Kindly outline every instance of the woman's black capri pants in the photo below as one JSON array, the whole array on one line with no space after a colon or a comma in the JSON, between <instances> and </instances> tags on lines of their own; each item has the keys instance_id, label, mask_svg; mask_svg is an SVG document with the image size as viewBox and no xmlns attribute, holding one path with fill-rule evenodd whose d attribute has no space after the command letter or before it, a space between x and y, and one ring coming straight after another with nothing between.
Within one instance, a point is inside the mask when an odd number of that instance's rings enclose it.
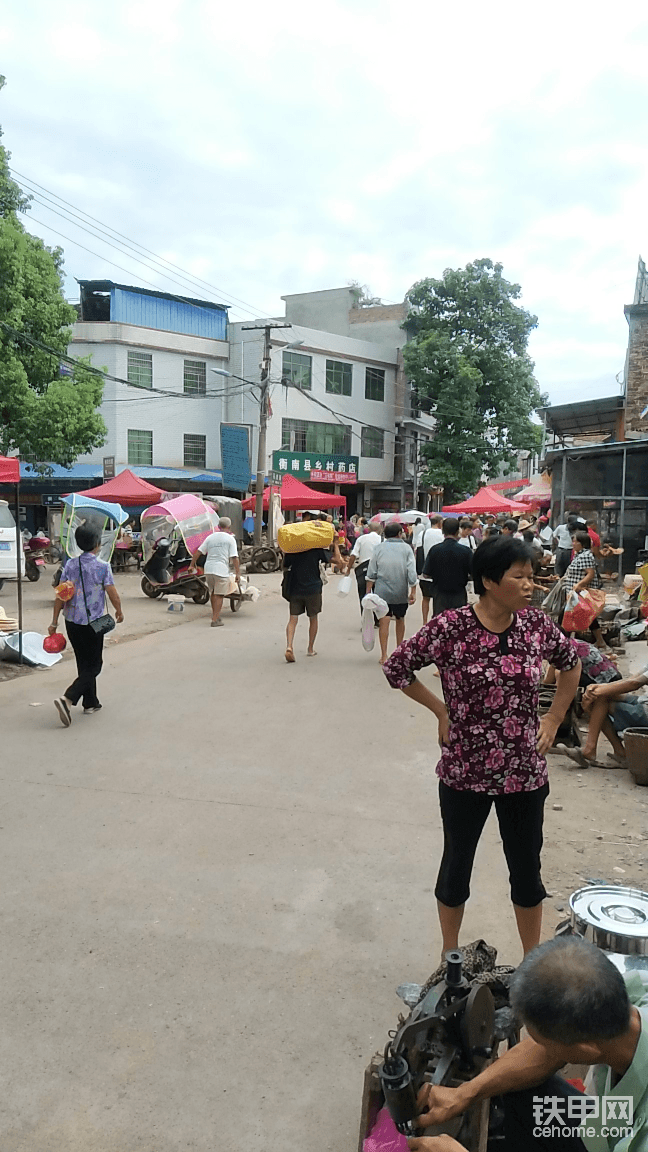
<instances>
[{"instance_id":1,"label":"woman's black capri pants","mask_svg":"<svg viewBox=\"0 0 648 1152\"><path fill-rule=\"evenodd\" d=\"M543 841L543 807L549 792L549 783L533 791L494 795L468 790L457 790L439 782L439 794L444 836L444 848L434 895L444 906L455 907L465 904L470 894L470 881L476 849L491 806L495 805L504 851L508 866L512 903L520 907L535 907L548 895L542 883L540 857Z\"/></svg>"}]
</instances>

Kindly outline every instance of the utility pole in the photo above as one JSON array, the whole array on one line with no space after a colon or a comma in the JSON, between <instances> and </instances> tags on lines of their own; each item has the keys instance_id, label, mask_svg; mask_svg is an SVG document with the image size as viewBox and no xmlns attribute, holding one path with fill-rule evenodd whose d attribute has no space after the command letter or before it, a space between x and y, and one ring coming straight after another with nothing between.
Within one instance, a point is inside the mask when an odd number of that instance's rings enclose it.
<instances>
[{"instance_id":1,"label":"utility pole","mask_svg":"<svg viewBox=\"0 0 648 1152\"><path fill-rule=\"evenodd\" d=\"M260 417L257 460L254 541L255 548L261 544L264 483L266 464L266 451L270 369L271 361L271 333L272 329L291 328L291 324L273 324L271 325L251 325L242 327L241 331L256 330L264 330L264 347L261 368L261 384Z\"/></svg>"}]
</instances>

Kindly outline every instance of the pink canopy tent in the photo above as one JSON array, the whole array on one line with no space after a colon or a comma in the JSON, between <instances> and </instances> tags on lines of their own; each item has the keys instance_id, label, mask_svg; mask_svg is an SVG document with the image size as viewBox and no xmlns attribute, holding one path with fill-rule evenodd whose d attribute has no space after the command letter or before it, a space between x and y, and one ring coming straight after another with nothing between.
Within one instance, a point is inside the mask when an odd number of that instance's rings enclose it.
<instances>
[{"instance_id":1,"label":"pink canopy tent","mask_svg":"<svg viewBox=\"0 0 648 1152\"><path fill-rule=\"evenodd\" d=\"M23 614L22 591L22 558L23 554L22 541L20 530L20 501L19 496L20 474L20 463L17 457L8 458L0 455L0 484L13 484L15 493L16 562L16 569L18 589L19 663L23 664Z\"/></svg>"},{"instance_id":2,"label":"pink canopy tent","mask_svg":"<svg viewBox=\"0 0 648 1152\"><path fill-rule=\"evenodd\" d=\"M460 503L442 508L443 514L459 514L463 515L478 514L484 514L515 513L528 511L528 505L508 499L488 486L483 486L475 495Z\"/></svg>"},{"instance_id":3,"label":"pink canopy tent","mask_svg":"<svg viewBox=\"0 0 648 1152\"><path fill-rule=\"evenodd\" d=\"M285 475L282 480L280 492L282 509L288 510L332 508L346 505L345 497L331 493L317 491L309 487L291 475ZM257 496L253 496L242 502L243 509L254 511ZM269 503L269 488L265 488L263 495L263 509L268 511Z\"/></svg>"},{"instance_id":4,"label":"pink canopy tent","mask_svg":"<svg viewBox=\"0 0 648 1152\"><path fill-rule=\"evenodd\" d=\"M540 506L548 506L551 502L551 481L546 472L533 478L530 484L517 494L516 499L529 505Z\"/></svg>"},{"instance_id":5,"label":"pink canopy tent","mask_svg":"<svg viewBox=\"0 0 648 1152\"><path fill-rule=\"evenodd\" d=\"M167 493L134 474L130 469L125 469L116 476L97 487L78 493L82 496L86 496L111 503L117 503L124 507L148 505L159 503Z\"/></svg>"}]
</instances>

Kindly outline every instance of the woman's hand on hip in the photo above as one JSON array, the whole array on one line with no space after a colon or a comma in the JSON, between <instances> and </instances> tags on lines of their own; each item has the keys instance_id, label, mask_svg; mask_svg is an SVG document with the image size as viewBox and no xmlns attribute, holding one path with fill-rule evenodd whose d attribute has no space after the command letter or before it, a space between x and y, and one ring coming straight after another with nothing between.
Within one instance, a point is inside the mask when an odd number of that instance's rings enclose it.
<instances>
[{"instance_id":1,"label":"woman's hand on hip","mask_svg":"<svg viewBox=\"0 0 648 1152\"><path fill-rule=\"evenodd\" d=\"M543 756L553 744L557 733L560 722L550 715L546 713L540 720L537 742L537 751Z\"/></svg>"},{"instance_id":2,"label":"woman's hand on hip","mask_svg":"<svg viewBox=\"0 0 648 1152\"><path fill-rule=\"evenodd\" d=\"M449 727L450 723L447 711L444 708L444 712L438 717L438 741L440 746L446 745L449 741Z\"/></svg>"}]
</instances>

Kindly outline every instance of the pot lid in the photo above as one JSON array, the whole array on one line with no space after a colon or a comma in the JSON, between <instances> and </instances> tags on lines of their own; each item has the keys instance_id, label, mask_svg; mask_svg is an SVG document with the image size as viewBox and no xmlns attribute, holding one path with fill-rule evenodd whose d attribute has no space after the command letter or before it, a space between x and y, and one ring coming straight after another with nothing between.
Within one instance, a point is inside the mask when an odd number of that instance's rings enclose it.
<instances>
[{"instance_id":1,"label":"pot lid","mask_svg":"<svg viewBox=\"0 0 648 1152\"><path fill-rule=\"evenodd\" d=\"M573 913L588 924L605 931L632 938L648 938L648 894L639 890L611 885L594 885L579 890L573 893L569 902Z\"/></svg>"}]
</instances>

